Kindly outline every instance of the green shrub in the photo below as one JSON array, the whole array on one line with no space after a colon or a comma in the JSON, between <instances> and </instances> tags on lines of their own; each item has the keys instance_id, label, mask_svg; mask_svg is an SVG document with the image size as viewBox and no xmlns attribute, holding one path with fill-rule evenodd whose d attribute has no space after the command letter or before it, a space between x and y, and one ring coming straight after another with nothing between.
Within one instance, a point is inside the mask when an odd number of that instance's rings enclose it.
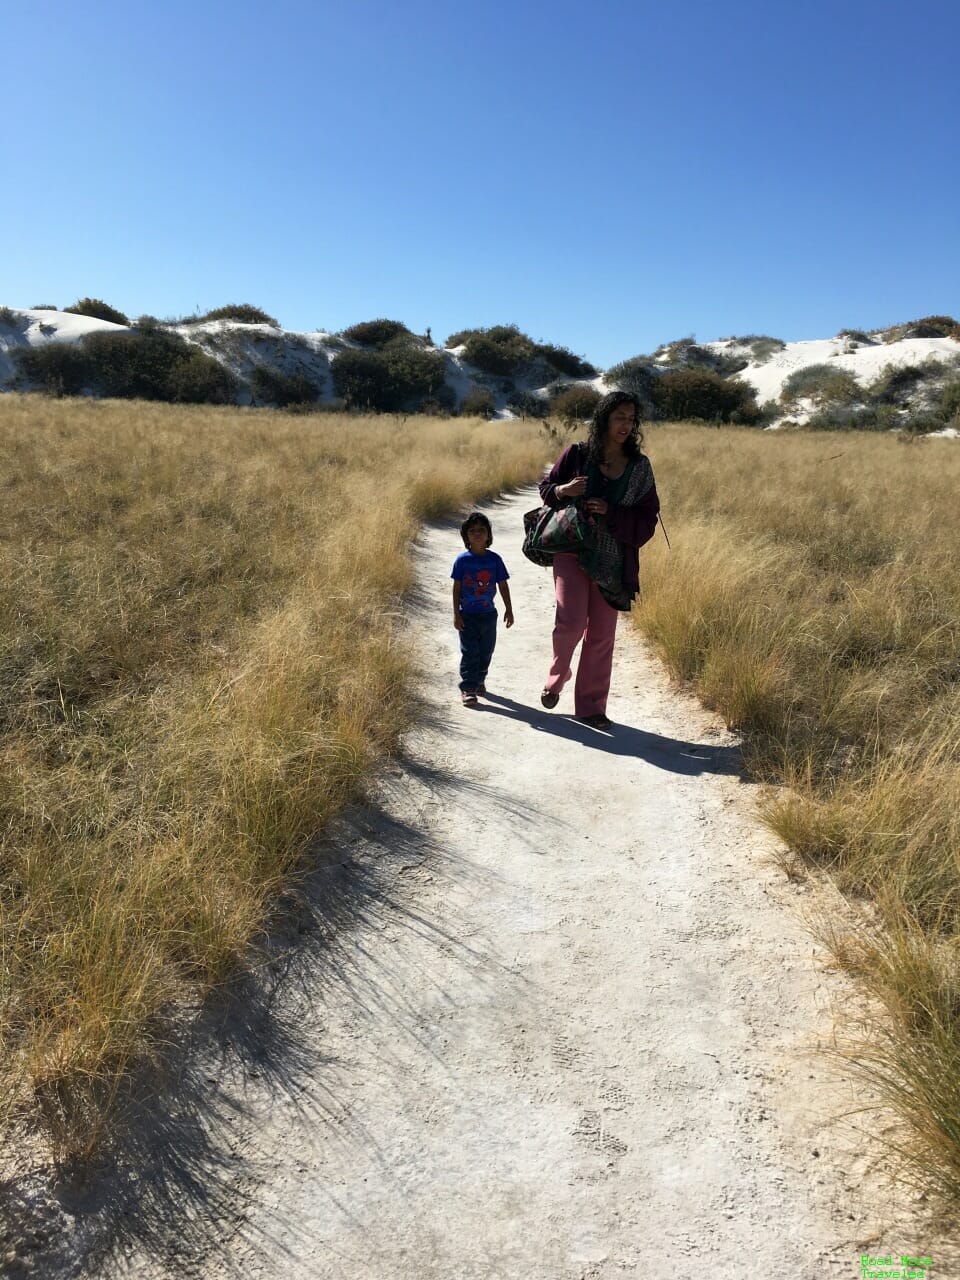
<instances>
[{"instance_id":1,"label":"green shrub","mask_svg":"<svg viewBox=\"0 0 960 1280\"><path fill-rule=\"evenodd\" d=\"M897 424L897 415L893 410L893 421L885 415L879 414L876 406L856 407L834 404L822 408L808 419L806 425L807 429L828 431L851 430L871 431L889 429Z\"/></svg>"},{"instance_id":2,"label":"green shrub","mask_svg":"<svg viewBox=\"0 0 960 1280\"><path fill-rule=\"evenodd\" d=\"M567 376L580 378L597 376L597 369L587 361L571 352L568 348L549 344L536 344L534 349L536 354L542 357L558 372Z\"/></svg>"},{"instance_id":3,"label":"green shrub","mask_svg":"<svg viewBox=\"0 0 960 1280\"><path fill-rule=\"evenodd\" d=\"M79 300L71 307L64 308L65 312L82 315L121 325L128 326L130 322L127 316L123 313L101 300L86 297Z\"/></svg>"},{"instance_id":4,"label":"green shrub","mask_svg":"<svg viewBox=\"0 0 960 1280\"><path fill-rule=\"evenodd\" d=\"M662 344L657 348L654 354L654 359L659 363L679 364L684 361L688 350L696 346L695 335L691 334L683 338Z\"/></svg>"},{"instance_id":5,"label":"green shrub","mask_svg":"<svg viewBox=\"0 0 960 1280\"><path fill-rule=\"evenodd\" d=\"M445 381L446 364L442 355L434 349L424 350L413 341L392 342L379 351L347 349L337 355L332 364L332 376L335 389L349 407L374 409L389 412L413 408L426 397L435 396Z\"/></svg>"},{"instance_id":6,"label":"green shrub","mask_svg":"<svg viewBox=\"0 0 960 1280\"><path fill-rule=\"evenodd\" d=\"M749 346L754 364L763 364L777 352L784 349L786 344L783 340L765 335L751 335L737 340Z\"/></svg>"},{"instance_id":7,"label":"green shrub","mask_svg":"<svg viewBox=\"0 0 960 1280\"><path fill-rule=\"evenodd\" d=\"M491 418L496 410L496 403L494 395L488 388L472 388L464 397L460 407L460 413L469 416L479 416L485 418Z\"/></svg>"},{"instance_id":8,"label":"green shrub","mask_svg":"<svg viewBox=\"0 0 960 1280\"><path fill-rule=\"evenodd\" d=\"M178 323L185 324L196 324L221 320L230 320L246 324L265 324L276 328L280 327L277 319L271 316L258 307L248 304L229 304L213 309L202 315L197 315L184 318Z\"/></svg>"},{"instance_id":9,"label":"green shrub","mask_svg":"<svg viewBox=\"0 0 960 1280\"><path fill-rule=\"evenodd\" d=\"M514 352L497 344L483 334L478 334L467 339L463 353L464 360L485 372L500 375L511 375L518 367L520 360Z\"/></svg>"},{"instance_id":10,"label":"green shrub","mask_svg":"<svg viewBox=\"0 0 960 1280\"><path fill-rule=\"evenodd\" d=\"M531 417L537 419L545 417L547 412L547 403L543 398L531 391L521 390L515 390L509 396L506 403L508 408L523 418Z\"/></svg>"},{"instance_id":11,"label":"green shrub","mask_svg":"<svg viewBox=\"0 0 960 1280\"><path fill-rule=\"evenodd\" d=\"M960 417L960 379L947 383L941 390L938 407L940 415L946 423Z\"/></svg>"},{"instance_id":12,"label":"green shrub","mask_svg":"<svg viewBox=\"0 0 960 1280\"><path fill-rule=\"evenodd\" d=\"M844 328L838 332L837 337L864 344L873 345L875 340L867 333L861 330Z\"/></svg>"},{"instance_id":13,"label":"green shrub","mask_svg":"<svg viewBox=\"0 0 960 1280\"><path fill-rule=\"evenodd\" d=\"M260 364L254 369L250 378L251 389L256 402L269 404L281 408L296 404L309 404L317 401L322 389L304 374L287 375L265 364Z\"/></svg>"},{"instance_id":14,"label":"green shrub","mask_svg":"<svg viewBox=\"0 0 960 1280\"><path fill-rule=\"evenodd\" d=\"M942 376L946 369L945 364L934 359L925 362L921 365L886 365L874 381L868 386L867 391L870 397L876 402L904 406L908 405L910 396L920 382Z\"/></svg>"},{"instance_id":15,"label":"green shrub","mask_svg":"<svg viewBox=\"0 0 960 1280\"><path fill-rule=\"evenodd\" d=\"M54 304L35 304L29 309L34 310L49 310L56 311L60 309Z\"/></svg>"},{"instance_id":16,"label":"green shrub","mask_svg":"<svg viewBox=\"0 0 960 1280\"><path fill-rule=\"evenodd\" d=\"M797 369L785 379L780 396L781 401L786 404L793 403L802 398L811 398L817 407L832 404L848 404L864 397L864 393L853 375L847 370L825 363L817 363Z\"/></svg>"},{"instance_id":17,"label":"green shrub","mask_svg":"<svg viewBox=\"0 0 960 1280\"><path fill-rule=\"evenodd\" d=\"M448 336L444 345L448 349L457 347L462 345L472 336L483 331L475 329L470 329L459 331Z\"/></svg>"},{"instance_id":18,"label":"green shrub","mask_svg":"<svg viewBox=\"0 0 960 1280\"><path fill-rule=\"evenodd\" d=\"M636 355L608 369L605 375L605 381L608 385L636 394L640 399L645 412L649 415L653 407L653 389L660 375L654 369L651 364L652 357L645 355Z\"/></svg>"},{"instance_id":19,"label":"green shrub","mask_svg":"<svg viewBox=\"0 0 960 1280\"><path fill-rule=\"evenodd\" d=\"M424 398L416 407L417 412L431 416L449 417L456 411L457 403L456 391L445 381L434 393Z\"/></svg>"},{"instance_id":20,"label":"green shrub","mask_svg":"<svg viewBox=\"0 0 960 1280\"><path fill-rule=\"evenodd\" d=\"M0 306L0 325L11 328L18 326L19 322L19 316L10 308L6 306Z\"/></svg>"},{"instance_id":21,"label":"green shrub","mask_svg":"<svg viewBox=\"0 0 960 1280\"><path fill-rule=\"evenodd\" d=\"M960 324L953 317L945 315L935 315L892 326L882 332L884 343L891 343L906 338L927 338L950 337L960 340Z\"/></svg>"},{"instance_id":22,"label":"green shrub","mask_svg":"<svg viewBox=\"0 0 960 1280\"><path fill-rule=\"evenodd\" d=\"M172 333L160 331L156 333L91 333L75 344L55 343L18 353L18 369L21 379L56 395L74 395L88 390L98 395L120 398L136 398L185 403L230 403L237 384L231 373L215 360Z\"/></svg>"},{"instance_id":23,"label":"green shrub","mask_svg":"<svg viewBox=\"0 0 960 1280\"><path fill-rule=\"evenodd\" d=\"M552 397L548 402L550 415L569 421L583 421L592 418L595 409L601 398L597 390L588 386L573 386Z\"/></svg>"},{"instance_id":24,"label":"green shrub","mask_svg":"<svg viewBox=\"0 0 960 1280\"><path fill-rule=\"evenodd\" d=\"M738 379L725 379L713 371L705 369L669 370L658 377L652 386L652 400L660 417L672 420L692 418L714 421L730 422L735 413L739 422L755 421L759 413L753 388Z\"/></svg>"},{"instance_id":25,"label":"green shrub","mask_svg":"<svg viewBox=\"0 0 960 1280\"><path fill-rule=\"evenodd\" d=\"M400 337L409 338L414 337L407 326L400 322L383 318L355 324L342 331L342 337L364 346L379 348Z\"/></svg>"},{"instance_id":26,"label":"green shrub","mask_svg":"<svg viewBox=\"0 0 960 1280\"><path fill-rule=\"evenodd\" d=\"M487 373L499 375L512 375L524 364L533 358L536 352L536 346L530 338L513 325L502 325L483 330L465 331L468 335L458 334L453 337L464 339L465 349L463 355L464 360ZM452 345L461 345L456 341Z\"/></svg>"},{"instance_id":27,"label":"green shrub","mask_svg":"<svg viewBox=\"0 0 960 1280\"><path fill-rule=\"evenodd\" d=\"M34 387L58 397L80 394L87 387L89 372L88 364L79 343L53 342L37 348L23 348L12 353L14 358L18 385L25 388Z\"/></svg>"}]
</instances>

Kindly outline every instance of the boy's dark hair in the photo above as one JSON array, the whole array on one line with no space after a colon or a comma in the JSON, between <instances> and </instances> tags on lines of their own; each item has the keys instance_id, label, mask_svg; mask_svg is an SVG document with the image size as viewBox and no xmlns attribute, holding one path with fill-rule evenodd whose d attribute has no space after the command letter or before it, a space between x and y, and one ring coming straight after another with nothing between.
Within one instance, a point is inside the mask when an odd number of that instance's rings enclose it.
<instances>
[{"instance_id":1,"label":"boy's dark hair","mask_svg":"<svg viewBox=\"0 0 960 1280\"><path fill-rule=\"evenodd\" d=\"M604 443L611 413L621 405L630 404L634 407L638 424L624 443L624 452L629 459L634 459L639 456L643 442L643 435L640 425L642 418L642 411L639 397L631 392L617 390L609 393L601 399L595 408L588 436L588 455L592 461L598 463L602 461L604 454Z\"/></svg>"},{"instance_id":2,"label":"boy's dark hair","mask_svg":"<svg viewBox=\"0 0 960 1280\"><path fill-rule=\"evenodd\" d=\"M461 536L465 547L469 550L469 543L467 535L468 529L473 525L479 524L486 528L487 536L487 545L488 549L492 545L493 537L491 524L487 516L480 512L476 511L468 516L461 525L460 530Z\"/></svg>"}]
</instances>

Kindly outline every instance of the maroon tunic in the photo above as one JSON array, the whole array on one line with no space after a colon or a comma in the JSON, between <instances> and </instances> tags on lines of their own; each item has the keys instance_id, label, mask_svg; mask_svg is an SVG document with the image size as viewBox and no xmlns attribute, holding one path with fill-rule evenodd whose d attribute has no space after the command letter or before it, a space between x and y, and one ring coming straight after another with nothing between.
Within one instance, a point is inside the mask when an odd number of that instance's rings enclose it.
<instances>
[{"instance_id":1,"label":"maroon tunic","mask_svg":"<svg viewBox=\"0 0 960 1280\"><path fill-rule=\"evenodd\" d=\"M635 506L610 504L606 518L607 526L613 536L621 545L623 552L623 572L624 586L632 596L639 591L639 560L638 549L652 538L656 530L660 504L655 482ZM540 482L539 489L542 500L547 506L557 509L567 504L556 493L556 487L578 476L587 474L587 444L578 441L565 449L549 472Z\"/></svg>"}]
</instances>

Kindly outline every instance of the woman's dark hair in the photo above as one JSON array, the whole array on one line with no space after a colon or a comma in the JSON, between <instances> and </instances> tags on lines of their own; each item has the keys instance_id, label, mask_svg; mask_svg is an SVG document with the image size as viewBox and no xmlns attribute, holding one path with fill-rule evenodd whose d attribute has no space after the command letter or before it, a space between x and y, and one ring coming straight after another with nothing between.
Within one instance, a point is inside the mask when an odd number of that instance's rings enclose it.
<instances>
[{"instance_id":1,"label":"woman's dark hair","mask_svg":"<svg viewBox=\"0 0 960 1280\"><path fill-rule=\"evenodd\" d=\"M597 464L601 463L604 457L605 439L611 414L618 407L628 404L633 406L636 416L636 425L624 443L623 449L628 458L634 459L640 455L643 439L643 435L640 426L642 415L639 397L634 393L618 390L609 393L600 400L596 407L592 418L587 442L589 460Z\"/></svg>"},{"instance_id":2,"label":"woman's dark hair","mask_svg":"<svg viewBox=\"0 0 960 1280\"><path fill-rule=\"evenodd\" d=\"M461 537L466 548L469 550L469 543L467 534L470 527L478 524L484 527L487 533L487 547L492 546L493 537L491 524L487 516L480 512L474 511L465 519L460 528Z\"/></svg>"}]
</instances>

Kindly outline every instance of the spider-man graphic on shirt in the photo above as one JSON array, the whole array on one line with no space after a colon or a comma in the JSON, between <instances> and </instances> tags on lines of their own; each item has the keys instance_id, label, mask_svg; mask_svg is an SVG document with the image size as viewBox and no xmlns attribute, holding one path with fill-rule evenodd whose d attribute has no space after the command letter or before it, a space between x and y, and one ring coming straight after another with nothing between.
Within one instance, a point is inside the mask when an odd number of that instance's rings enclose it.
<instances>
[{"instance_id":1,"label":"spider-man graphic on shirt","mask_svg":"<svg viewBox=\"0 0 960 1280\"><path fill-rule=\"evenodd\" d=\"M497 583L510 577L502 560L495 552L488 551L480 557L466 550L456 558L451 576L461 581L461 601L460 608L462 613L488 613L494 610Z\"/></svg>"}]
</instances>

